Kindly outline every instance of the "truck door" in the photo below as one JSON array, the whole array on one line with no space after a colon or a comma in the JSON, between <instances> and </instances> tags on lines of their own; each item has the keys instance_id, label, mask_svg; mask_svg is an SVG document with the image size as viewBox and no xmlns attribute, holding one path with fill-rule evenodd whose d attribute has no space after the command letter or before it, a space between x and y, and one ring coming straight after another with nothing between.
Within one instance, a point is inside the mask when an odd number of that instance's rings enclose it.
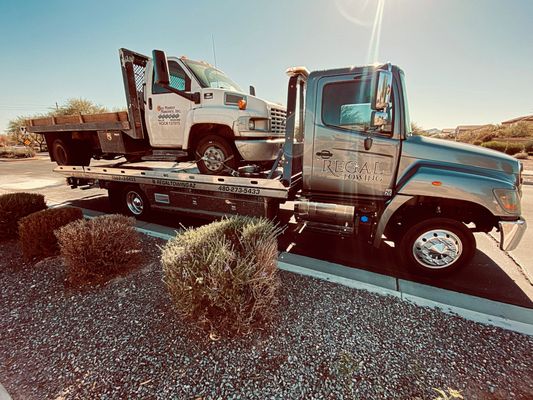
<instances>
[{"instance_id":1,"label":"truck door","mask_svg":"<svg viewBox=\"0 0 533 400\"><path fill-rule=\"evenodd\" d=\"M169 91L153 82L153 71L149 71L150 79L147 79L147 85L150 85L147 91L147 100L145 114L150 143L152 147L177 148L181 148L183 144L184 133L188 111L192 108L192 101ZM191 79L177 61L169 60L169 65L170 85L175 88L180 90L191 91Z\"/></svg>"},{"instance_id":2,"label":"truck door","mask_svg":"<svg viewBox=\"0 0 533 400\"><path fill-rule=\"evenodd\" d=\"M375 199L384 199L391 196L400 148L400 141L390 133L372 132L369 128L371 115L370 100L371 93L370 74L366 75L354 73L320 78L317 85L313 148L311 174L304 191L311 192L315 195L337 198L369 197Z\"/></svg>"}]
</instances>

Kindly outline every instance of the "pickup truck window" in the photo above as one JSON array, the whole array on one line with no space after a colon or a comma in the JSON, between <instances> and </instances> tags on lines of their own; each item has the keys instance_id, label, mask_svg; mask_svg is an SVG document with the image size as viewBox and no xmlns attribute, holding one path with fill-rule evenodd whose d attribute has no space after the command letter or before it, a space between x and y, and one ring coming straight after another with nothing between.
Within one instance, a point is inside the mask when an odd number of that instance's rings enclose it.
<instances>
[{"instance_id":1,"label":"pickup truck window","mask_svg":"<svg viewBox=\"0 0 533 400\"><path fill-rule=\"evenodd\" d=\"M324 86L322 97L322 120L325 125L351 130L360 131L366 131L369 129L371 116L370 79L360 79L328 84Z\"/></svg>"},{"instance_id":2,"label":"pickup truck window","mask_svg":"<svg viewBox=\"0 0 533 400\"><path fill-rule=\"evenodd\" d=\"M186 86L191 86L187 84L189 79L184 71L177 62L173 61L169 61L168 65L169 63L170 86L176 89L184 91L187 90L191 90ZM152 93L156 94L165 93L169 93L168 90L158 85L154 81L152 89Z\"/></svg>"}]
</instances>

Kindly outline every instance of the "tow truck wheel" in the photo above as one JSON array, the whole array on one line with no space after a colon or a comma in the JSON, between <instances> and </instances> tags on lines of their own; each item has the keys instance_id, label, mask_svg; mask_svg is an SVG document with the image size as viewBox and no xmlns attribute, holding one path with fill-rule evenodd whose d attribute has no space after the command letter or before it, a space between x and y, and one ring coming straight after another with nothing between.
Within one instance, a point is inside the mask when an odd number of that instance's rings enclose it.
<instances>
[{"instance_id":1,"label":"tow truck wheel","mask_svg":"<svg viewBox=\"0 0 533 400\"><path fill-rule=\"evenodd\" d=\"M475 239L470 229L460 222L446 218L433 218L417 223L409 228L400 242L399 253L403 266L425 275L436 276L448 274L460 269L469 263L474 254L476 246Z\"/></svg>"},{"instance_id":2,"label":"tow truck wheel","mask_svg":"<svg viewBox=\"0 0 533 400\"><path fill-rule=\"evenodd\" d=\"M227 174L231 169L235 169L237 166L237 155L230 144L224 139L220 137L212 135L213 136L208 136L199 141L195 151L197 160L197 167L202 174L217 175Z\"/></svg>"},{"instance_id":3,"label":"tow truck wheel","mask_svg":"<svg viewBox=\"0 0 533 400\"><path fill-rule=\"evenodd\" d=\"M146 217L150 210L150 205L148 200L145 194L139 187L135 186L126 186L122 191L122 205L123 211L126 215L138 218Z\"/></svg>"}]
</instances>

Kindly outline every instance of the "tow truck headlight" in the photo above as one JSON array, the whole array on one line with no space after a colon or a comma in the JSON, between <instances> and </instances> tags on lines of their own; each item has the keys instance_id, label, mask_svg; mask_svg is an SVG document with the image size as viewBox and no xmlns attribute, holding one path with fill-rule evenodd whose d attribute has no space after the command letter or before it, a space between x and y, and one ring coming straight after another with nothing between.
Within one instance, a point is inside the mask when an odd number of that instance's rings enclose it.
<instances>
[{"instance_id":1,"label":"tow truck headlight","mask_svg":"<svg viewBox=\"0 0 533 400\"><path fill-rule=\"evenodd\" d=\"M248 126L249 130L255 130L255 120L251 120L253 119L249 120L249 124Z\"/></svg>"},{"instance_id":2,"label":"tow truck headlight","mask_svg":"<svg viewBox=\"0 0 533 400\"><path fill-rule=\"evenodd\" d=\"M494 193L497 200L501 207L506 211L510 213L515 214L520 212L520 206L518 193L516 190L502 189L494 189Z\"/></svg>"}]
</instances>

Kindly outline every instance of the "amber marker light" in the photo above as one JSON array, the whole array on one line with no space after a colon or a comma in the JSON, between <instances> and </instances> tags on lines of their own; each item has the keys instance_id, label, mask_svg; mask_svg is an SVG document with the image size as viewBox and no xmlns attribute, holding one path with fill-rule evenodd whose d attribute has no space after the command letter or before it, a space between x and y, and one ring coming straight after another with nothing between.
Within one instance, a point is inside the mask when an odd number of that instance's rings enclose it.
<instances>
[{"instance_id":1,"label":"amber marker light","mask_svg":"<svg viewBox=\"0 0 533 400\"><path fill-rule=\"evenodd\" d=\"M442 182L440 181L433 181L432 184L434 186L442 186Z\"/></svg>"},{"instance_id":2,"label":"amber marker light","mask_svg":"<svg viewBox=\"0 0 533 400\"><path fill-rule=\"evenodd\" d=\"M242 99L241 98L238 102L238 106L240 110L245 110L247 105L247 104L246 100Z\"/></svg>"}]
</instances>

